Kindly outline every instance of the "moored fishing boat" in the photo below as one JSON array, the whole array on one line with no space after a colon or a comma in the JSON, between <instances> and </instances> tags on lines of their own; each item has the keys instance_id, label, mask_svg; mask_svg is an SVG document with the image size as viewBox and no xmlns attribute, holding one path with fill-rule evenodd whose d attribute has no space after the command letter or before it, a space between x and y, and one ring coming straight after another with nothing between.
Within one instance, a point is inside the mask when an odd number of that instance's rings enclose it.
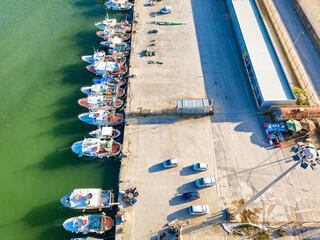
<instances>
[{"instance_id":1,"label":"moored fishing boat","mask_svg":"<svg viewBox=\"0 0 320 240\"><path fill-rule=\"evenodd\" d=\"M79 155L79 157L83 156L103 158L107 158L113 156L115 156L119 154L121 150L121 144L117 142L116 143L113 139L109 140L102 139L98 138L86 138L82 141L79 141L73 144L71 148L73 152Z\"/></svg>"},{"instance_id":2,"label":"moored fishing boat","mask_svg":"<svg viewBox=\"0 0 320 240\"><path fill-rule=\"evenodd\" d=\"M82 189L77 189L61 198L61 203L65 206L69 208L76 209L95 209L110 208L110 207L113 202L113 200L114 196L111 190L104 190L97 188L86 188Z\"/></svg>"},{"instance_id":3,"label":"moored fishing boat","mask_svg":"<svg viewBox=\"0 0 320 240\"><path fill-rule=\"evenodd\" d=\"M81 88L81 91L86 94L89 95L93 95L112 96L123 97L125 93L125 90L119 87L119 85L98 84L97 84L95 84L91 86L86 86Z\"/></svg>"},{"instance_id":4,"label":"moored fishing boat","mask_svg":"<svg viewBox=\"0 0 320 240\"><path fill-rule=\"evenodd\" d=\"M86 237L88 238L73 238L70 240L102 240L104 239L90 237Z\"/></svg>"},{"instance_id":5,"label":"moored fishing boat","mask_svg":"<svg viewBox=\"0 0 320 240\"><path fill-rule=\"evenodd\" d=\"M101 46L102 44L103 46L108 48L113 47L119 45L123 45L127 47L129 45L123 41L124 40L118 37L112 37L114 38L110 38L106 41L100 42Z\"/></svg>"},{"instance_id":6,"label":"moored fishing boat","mask_svg":"<svg viewBox=\"0 0 320 240\"><path fill-rule=\"evenodd\" d=\"M108 47L108 53L110 54L114 54L116 51L116 53L120 53L125 56L129 56L130 52L130 47L128 46L123 45L121 46L114 46L113 48L111 45L109 49Z\"/></svg>"},{"instance_id":7,"label":"moored fishing boat","mask_svg":"<svg viewBox=\"0 0 320 240\"><path fill-rule=\"evenodd\" d=\"M126 57L122 56L118 56L108 55L104 52L106 51L95 51L93 55L88 55L82 56L82 60L89 63L93 64L96 62L102 61L105 62L116 62L122 64L124 64L126 61Z\"/></svg>"},{"instance_id":8,"label":"moored fishing boat","mask_svg":"<svg viewBox=\"0 0 320 240\"><path fill-rule=\"evenodd\" d=\"M90 237L86 237L88 238L73 238L70 240L102 240L104 239Z\"/></svg>"},{"instance_id":9,"label":"moored fishing boat","mask_svg":"<svg viewBox=\"0 0 320 240\"><path fill-rule=\"evenodd\" d=\"M95 23L95 26L102 30L103 30L107 27L114 27L118 24L116 19L110 19L109 17L105 17L105 18L106 19L101 22L99 22Z\"/></svg>"},{"instance_id":10,"label":"moored fishing boat","mask_svg":"<svg viewBox=\"0 0 320 240\"><path fill-rule=\"evenodd\" d=\"M132 9L133 6L134 5L126 0L108 0L103 4L105 5L107 9L117 11L128 11Z\"/></svg>"},{"instance_id":11,"label":"moored fishing boat","mask_svg":"<svg viewBox=\"0 0 320 240\"><path fill-rule=\"evenodd\" d=\"M100 38L106 39L118 37L119 38L123 41L128 41L131 37L131 35L127 33L123 32L118 32L121 30L117 29L112 29L108 28L108 29L101 31L96 32L97 36L102 37Z\"/></svg>"},{"instance_id":12,"label":"moored fishing boat","mask_svg":"<svg viewBox=\"0 0 320 240\"><path fill-rule=\"evenodd\" d=\"M122 100L118 99L114 96L115 97L99 96L94 96L90 95L86 98L83 98L79 100L78 99L78 104L84 107L95 109L102 109L106 110L114 108L118 108L122 106L123 102Z\"/></svg>"},{"instance_id":13,"label":"moored fishing boat","mask_svg":"<svg viewBox=\"0 0 320 240\"><path fill-rule=\"evenodd\" d=\"M115 78L110 75L105 75L101 78L97 78L93 79L93 83L96 84L102 84L113 85L117 85L122 86L127 82L126 79L116 78Z\"/></svg>"},{"instance_id":14,"label":"moored fishing boat","mask_svg":"<svg viewBox=\"0 0 320 240\"><path fill-rule=\"evenodd\" d=\"M122 114L117 113L113 113L109 111L103 110L94 110L87 113L83 113L78 115L78 118L82 121L93 125L100 126L112 126L119 125L123 122L124 118L124 115Z\"/></svg>"},{"instance_id":15,"label":"moored fishing boat","mask_svg":"<svg viewBox=\"0 0 320 240\"><path fill-rule=\"evenodd\" d=\"M123 29L121 30L128 33L131 32L132 27L130 23L127 21L123 21L119 23L118 24L116 19L110 19L106 18L105 20L101 22L95 23L95 26L99 28L100 30L104 30L108 28L118 28Z\"/></svg>"},{"instance_id":16,"label":"moored fishing boat","mask_svg":"<svg viewBox=\"0 0 320 240\"><path fill-rule=\"evenodd\" d=\"M109 230L113 227L114 223L113 219L112 219L104 214L106 213L101 213L103 214L95 215L87 215L70 218L66 220L63 224L64 228L69 231L77 233L84 233L82 234L93 233L102 234Z\"/></svg>"},{"instance_id":17,"label":"moored fishing boat","mask_svg":"<svg viewBox=\"0 0 320 240\"><path fill-rule=\"evenodd\" d=\"M128 69L128 67L126 66L124 66L118 63L110 62L102 62L100 61L93 64L86 66L86 69L91 72L97 75L101 75L101 76L106 74L107 75L123 75L127 73Z\"/></svg>"},{"instance_id":18,"label":"moored fishing boat","mask_svg":"<svg viewBox=\"0 0 320 240\"><path fill-rule=\"evenodd\" d=\"M99 128L89 133L92 137L97 138L105 139L109 139L113 138L114 139L120 136L121 134L121 132L117 129L115 129L111 127L99 127Z\"/></svg>"}]
</instances>

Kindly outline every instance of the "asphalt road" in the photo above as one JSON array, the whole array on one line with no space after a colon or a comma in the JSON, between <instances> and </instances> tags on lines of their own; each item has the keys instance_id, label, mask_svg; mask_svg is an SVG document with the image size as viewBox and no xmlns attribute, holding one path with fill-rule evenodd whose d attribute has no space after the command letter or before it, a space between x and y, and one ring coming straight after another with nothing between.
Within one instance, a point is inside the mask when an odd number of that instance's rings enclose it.
<instances>
[{"instance_id":1,"label":"asphalt road","mask_svg":"<svg viewBox=\"0 0 320 240\"><path fill-rule=\"evenodd\" d=\"M291 1L289 0L283 0L279 1L273 1L282 19L293 42L296 42L295 46L305 68L308 73L318 95L320 97L320 66L319 68L320 60L320 54L301 19ZM299 36L300 32L304 32L304 33Z\"/></svg>"}]
</instances>

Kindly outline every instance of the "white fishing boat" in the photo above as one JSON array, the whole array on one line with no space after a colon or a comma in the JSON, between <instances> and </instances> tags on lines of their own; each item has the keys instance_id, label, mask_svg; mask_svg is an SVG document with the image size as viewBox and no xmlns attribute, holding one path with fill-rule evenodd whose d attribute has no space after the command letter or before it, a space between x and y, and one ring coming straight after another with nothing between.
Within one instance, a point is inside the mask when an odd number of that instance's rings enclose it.
<instances>
[{"instance_id":1,"label":"white fishing boat","mask_svg":"<svg viewBox=\"0 0 320 240\"><path fill-rule=\"evenodd\" d=\"M79 100L78 101L79 105L80 105L87 108L95 109L99 109L110 110L114 108L119 108L123 105L123 101L119 99L116 98L116 96L109 97L107 96L96 96L90 95L87 98L83 98Z\"/></svg>"},{"instance_id":2,"label":"white fishing boat","mask_svg":"<svg viewBox=\"0 0 320 240\"><path fill-rule=\"evenodd\" d=\"M105 5L107 9L117 11L128 11L132 9L133 5L132 3L128 2L128 0L108 0L103 4Z\"/></svg>"},{"instance_id":3,"label":"white fishing boat","mask_svg":"<svg viewBox=\"0 0 320 240\"><path fill-rule=\"evenodd\" d=\"M93 55L88 55L82 56L82 60L89 63L93 64L100 61L105 62L114 62L122 64L125 64L126 61L126 57L122 56L124 57L119 56L107 55L105 51L95 51Z\"/></svg>"},{"instance_id":4,"label":"white fishing boat","mask_svg":"<svg viewBox=\"0 0 320 240\"><path fill-rule=\"evenodd\" d=\"M112 38L117 37L123 40L124 41L128 41L130 39L131 35L121 30L121 29L108 28L104 30L96 32L97 36L98 36L104 39L108 39Z\"/></svg>"},{"instance_id":5,"label":"white fishing boat","mask_svg":"<svg viewBox=\"0 0 320 240\"><path fill-rule=\"evenodd\" d=\"M86 69L91 72L97 75L118 75L123 75L127 73L128 69L129 68L125 66L118 63L112 62L106 62L100 61L93 64L86 66Z\"/></svg>"},{"instance_id":6,"label":"white fishing boat","mask_svg":"<svg viewBox=\"0 0 320 240\"><path fill-rule=\"evenodd\" d=\"M102 44L103 46L108 48L112 46L112 47L118 45L122 45L126 44L122 38L118 37L112 37L114 38L110 38L106 41L100 42L101 46Z\"/></svg>"},{"instance_id":7,"label":"white fishing boat","mask_svg":"<svg viewBox=\"0 0 320 240\"><path fill-rule=\"evenodd\" d=\"M101 158L106 158L118 155L120 153L121 149L121 144L117 142L116 143L113 139L109 140L102 139L96 138L86 138L82 141L79 141L73 144L71 148L73 152L79 155L79 157L84 156L86 156L96 158L96 157Z\"/></svg>"},{"instance_id":8,"label":"white fishing boat","mask_svg":"<svg viewBox=\"0 0 320 240\"><path fill-rule=\"evenodd\" d=\"M112 19L106 18L105 20L101 22L95 23L95 26L99 28L100 30L104 30L110 28L117 28L122 29L120 30L128 33L131 32L132 27L130 23L127 21L123 21L119 23L118 24L116 19Z\"/></svg>"},{"instance_id":9,"label":"white fishing boat","mask_svg":"<svg viewBox=\"0 0 320 240\"><path fill-rule=\"evenodd\" d=\"M113 203L114 197L114 196L111 190L104 190L97 188L86 188L82 189L77 189L61 198L61 203L65 206L69 208L76 209L97 209L110 208L111 204Z\"/></svg>"},{"instance_id":10,"label":"white fishing boat","mask_svg":"<svg viewBox=\"0 0 320 240\"><path fill-rule=\"evenodd\" d=\"M78 118L82 121L93 125L100 126L112 126L119 125L123 122L124 118L124 115L122 114L117 113L113 113L109 111L103 110L99 109L101 110L95 110L91 111L88 113L83 113L78 115Z\"/></svg>"},{"instance_id":11,"label":"white fishing boat","mask_svg":"<svg viewBox=\"0 0 320 240\"><path fill-rule=\"evenodd\" d=\"M119 87L119 85L98 84L97 84L93 84L92 86L86 86L81 88L81 91L86 94L89 95L99 96L99 95L112 97L110 96L116 96L120 98L124 96L125 92L125 90Z\"/></svg>"},{"instance_id":12,"label":"white fishing boat","mask_svg":"<svg viewBox=\"0 0 320 240\"><path fill-rule=\"evenodd\" d=\"M102 240L104 239L90 237L86 237L88 238L73 238L70 240Z\"/></svg>"},{"instance_id":13,"label":"white fishing boat","mask_svg":"<svg viewBox=\"0 0 320 240\"><path fill-rule=\"evenodd\" d=\"M106 19L101 22L99 22L95 23L95 26L102 30L103 30L107 27L115 27L117 24L117 20L115 19L111 19L107 17L104 18Z\"/></svg>"},{"instance_id":14,"label":"white fishing boat","mask_svg":"<svg viewBox=\"0 0 320 240\"><path fill-rule=\"evenodd\" d=\"M64 228L69 231L77 233L84 233L82 234L92 233L103 234L114 226L114 221L104 213L97 215L87 215L70 218L66 220L63 224Z\"/></svg>"},{"instance_id":15,"label":"white fishing boat","mask_svg":"<svg viewBox=\"0 0 320 240\"><path fill-rule=\"evenodd\" d=\"M99 128L89 133L92 137L97 138L105 139L109 139L113 138L114 139L120 136L121 134L121 132L117 129L112 128L114 127L97 127Z\"/></svg>"}]
</instances>

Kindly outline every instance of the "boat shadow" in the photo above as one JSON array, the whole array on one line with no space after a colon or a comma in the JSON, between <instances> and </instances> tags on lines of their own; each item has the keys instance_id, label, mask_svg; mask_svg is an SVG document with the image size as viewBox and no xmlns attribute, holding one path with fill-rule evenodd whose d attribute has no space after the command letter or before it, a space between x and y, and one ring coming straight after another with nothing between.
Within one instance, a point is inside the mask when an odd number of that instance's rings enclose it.
<instances>
[{"instance_id":1,"label":"boat shadow","mask_svg":"<svg viewBox=\"0 0 320 240\"><path fill-rule=\"evenodd\" d=\"M73 211L61 205L59 200L55 201L54 201L40 205L34 208L27 212L26 216L25 214L21 219L17 220L25 223L30 227L35 227L43 225L49 225L47 226L57 225L61 225L61 228L64 230L62 226L63 221L68 218L72 217L76 214Z\"/></svg>"},{"instance_id":2,"label":"boat shadow","mask_svg":"<svg viewBox=\"0 0 320 240\"><path fill-rule=\"evenodd\" d=\"M61 79L62 83L65 84L74 85L80 91L81 86L92 84L92 80L96 77L86 69L86 64L81 62L78 62L80 63L65 65L67 66L62 67L59 71L63 76Z\"/></svg>"},{"instance_id":3,"label":"boat shadow","mask_svg":"<svg viewBox=\"0 0 320 240\"><path fill-rule=\"evenodd\" d=\"M54 136L68 135L72 135L72 137L74 140L74 142L78 141L84 138L84 136L88 136L89 138L89 132L97 128L96 127L96 126L91 125L81 121L79 119L75 118L74 120L68 121L60 124L56 126L51 130L51 134ZM70 148L72 144L73 143L71 143Z\"/></svg>"}]
</instances>

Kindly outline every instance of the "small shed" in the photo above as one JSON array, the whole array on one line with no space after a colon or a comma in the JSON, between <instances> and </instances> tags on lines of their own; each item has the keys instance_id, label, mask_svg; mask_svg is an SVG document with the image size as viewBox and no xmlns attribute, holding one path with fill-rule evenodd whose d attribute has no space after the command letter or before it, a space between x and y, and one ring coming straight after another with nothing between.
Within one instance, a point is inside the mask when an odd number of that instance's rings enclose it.
<instances>
[{"instance_id":1,"label":"small shed","mask_svg":"<svg viewBox=\"0 0 320 240\"><path fill-rule=\"evenodd\" d=\"M209 114L211 110L213 110L211 102L209 99L187 99L183 100L178 100L177 107L177 113L180 114Z\"/></svg>"}]
</instances>

